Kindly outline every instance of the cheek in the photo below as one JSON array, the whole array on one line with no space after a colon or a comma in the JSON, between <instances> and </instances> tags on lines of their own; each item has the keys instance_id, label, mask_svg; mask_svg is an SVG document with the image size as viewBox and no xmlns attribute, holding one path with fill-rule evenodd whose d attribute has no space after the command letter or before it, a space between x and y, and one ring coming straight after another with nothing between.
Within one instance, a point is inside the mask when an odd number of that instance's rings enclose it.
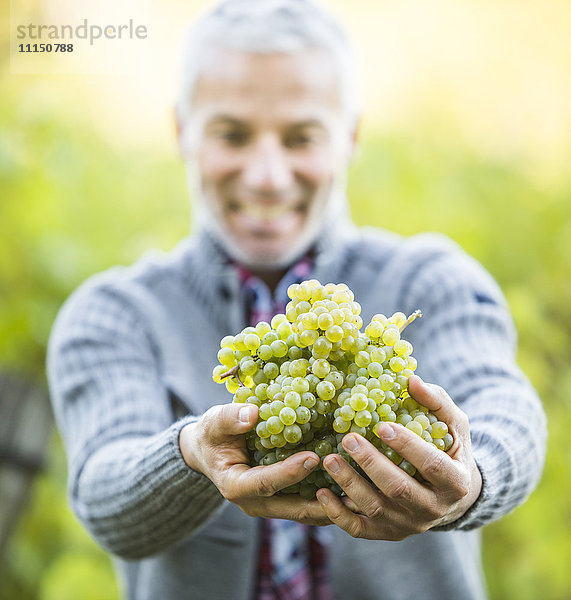
<instances>
[{"instance_id":1,"label":"cheek","mask_svg":"<svg viewBox=\"0 0 571 600\"><path fill-rule=\"evenodd\" d=\"M310 185L315 188L327 185L331 182L338 168L338 163L333 155L328 153L320 153L316 155L310 155L300 156L294 167L297 174Z\"/></svg>"},{"instance_id":2,"label":"cheek","mask_svg":"<svg viewBox=\"0 0 571 600\"><path fill-rule=\"evenodd\" d=\"M223 180L227 176L237 169L234 158L222 149L206 144L196 156L196 162L201 180L204 184L215 185Z\"/></svg>"}]
</instances>

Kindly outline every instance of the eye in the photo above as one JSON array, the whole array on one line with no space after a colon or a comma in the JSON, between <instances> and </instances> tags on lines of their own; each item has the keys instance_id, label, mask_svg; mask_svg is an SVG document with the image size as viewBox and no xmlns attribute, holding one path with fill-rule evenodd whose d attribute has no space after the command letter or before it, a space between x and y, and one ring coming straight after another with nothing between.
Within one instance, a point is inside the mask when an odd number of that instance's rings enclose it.
<instances>
[{"instance_id":1,"label":"eye","mask_svg":"<svg viewBox=\"0 0 571 600\"><path fill-rule=\"evenodd\" d=\"M238 147L246 144L248 140L248 136L247 132L239 130L226 130L219 133L219 138L229 145Z\"/></svg>"},{"instance_id":2,"label":"eye","mask_svg":"<svg viewBox=\"0 0 571 600\"><path fill-rule=\"evenodd\" d=\"M285 141L285 145L289 148L302 148L311 145L315 140L315 138L309 134L301 133L297 133L288 136Z\"/></svg>"}]
</instances>

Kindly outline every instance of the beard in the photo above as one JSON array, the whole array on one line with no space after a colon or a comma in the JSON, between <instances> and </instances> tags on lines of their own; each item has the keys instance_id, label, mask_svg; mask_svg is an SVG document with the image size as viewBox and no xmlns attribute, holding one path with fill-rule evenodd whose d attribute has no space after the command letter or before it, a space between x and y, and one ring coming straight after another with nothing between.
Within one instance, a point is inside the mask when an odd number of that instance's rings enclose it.
<instances>
[{"instance_id":1,"label":"beard","mask_svg":"<svg viewBox=\"0 0 571 600\"><path fill-rule=\"evenodd\" d=\"M192 200L192 222L195 231L205 231L215 239L228 256L253 272L266 272L283 270L293 264L311 248L319 244L319 238L326 229L348 219L348 205L346 197L346 178L344 172L336 177L329 188L323 192L323 198L312 197L299 233L288 244L281 244L279 249L271 247L271 243L263 251L255 250L240 242L239 238L226 226L223 216L212 208L220 203L210 202L196 170L187 164L187 183Z\"/></svg>"}]
</instances>

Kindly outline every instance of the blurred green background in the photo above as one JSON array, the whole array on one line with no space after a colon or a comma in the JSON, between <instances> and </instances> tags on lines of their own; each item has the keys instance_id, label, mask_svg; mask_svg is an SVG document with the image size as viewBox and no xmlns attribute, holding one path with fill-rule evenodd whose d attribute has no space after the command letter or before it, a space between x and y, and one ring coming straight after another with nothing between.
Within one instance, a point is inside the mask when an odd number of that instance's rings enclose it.
<instances>
[{"instance_id":1,"label":"blurred green background","mask_svg":"<svg viewBox=\"0 0 571 600\"><path fill-rule=\"evenodd\" d=\"M354 221L385 227L407 235L426 230L445 232L485 265L502 286L512 310L520 336L518 361L543 398L549 421L548 455L543 480L527 502L508 516L484 529L484 563L492 600L563 599L571 597L571 452L568 436L571 421L571 45L563 23L571 22L569 2L465 1L401 2L353 0L349 6L329 1L356 39L363 66L364 116L360 152L350 172L349 193ZM150 247L168 250L189 231L191 216L183 169L177 157L169 109L176 83L175 43L184 22L206 3L170 0L152 11L153 59L142 76L19 74L9 72L9 5L2 4L0 135L0 365L42 380L47 339L59 306L77 285L92 274L118 263L128 264ZM69 511L65 500L66 464L59 438L53 433L45 470L37 479L0 566L0 600L114 600L118 595L110 560L85 534Z\"/></svg>"}]
</instances>

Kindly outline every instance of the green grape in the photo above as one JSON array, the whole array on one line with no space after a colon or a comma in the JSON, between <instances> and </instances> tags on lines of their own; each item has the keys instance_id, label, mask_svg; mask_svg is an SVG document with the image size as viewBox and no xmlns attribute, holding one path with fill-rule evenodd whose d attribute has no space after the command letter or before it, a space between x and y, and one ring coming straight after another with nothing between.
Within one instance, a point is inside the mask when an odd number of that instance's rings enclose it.
<instances>
[{"instance_id":1,"label":"green grape","mask_svg":"<svg viewBox=\"0 0 571 600\"><path fill-rule=\"evenodd\" d=\"M287 443L296 444L301 440L302 436L302 432L299 426L295 424L284 426L283 435Z\"/></svg>"},{"instance_id":2,"label":"green grape","mask_svg":"<svg viewBox=\"0 0 571 600\"><path fill-rule=\"evenodd\" d=\"M382 391L387 392L391 390L394 384L394 380L392 376L387 374L383 374L378 378L379 380L380 385Z\"/></svg>"},{"instance_id":3,"label":"green grape","mask_svg":"<svg viewBox=\"0 0 571 600\"><path fill-rule=\"evenodd\" d=\"M257 350L261 344L260 338L256 333L251 333L246 335L244 342L245 345L248 350L253 351Z\"/></svg>"},{"instance_id":4,"label":"green grape","mask_svg":"<svg viewBox=\"0 0 571 600\"><path fill-rule=\"evenodd\" d=\"M334 320L332 316L329 312L324 312L318 316L318 325L319 329L323 330L327 330L334 325Z\"/></svg>"},{"instance_id":5,"label":"green grape","mask_svg":"<svg viewBox=\"0 0 571 600\"><path fill-rule=\"evenodd\" d=\"M352 388L351 393L351 395L362 394L367 395L368 391L368 390L366 386L367 385L357 384Z\"/></svg>"},{"instance_id":6,"label":"green grape","mask_svg":"<svg viewBox=\"0 0 571 600\"><path fill-rule=\"evenodd\" d=\"M371 413L367 410L362 410L355 413L354 422L357 426L362 427L367 427L372 422L372 417Z\"/></svg>"},{"instance_id":7,"label":"green grape","mask_svg":"<svg viewBox=\"0 0 571 600\"><path fill-rule=\"evenodd\" d=\"M447 433L448 435L448 427L444 422L440 421L435 421L437 422L432 423L432 438L439 439L444 438Z\"/></svg>"},{"instance_id":8,"label":"green grape","mask_svg":"<svg viewBox=\"0 0 571 600\"><path fill-rule=\"evenodd\" d=\"M273 416L278 416L280 412L285 406L284 402L280 400L273 400L270 405L270 409Z\"/></svg>"},{"instance_id":9,"label":"green grape","mask_svg":"<svg viewBox=\"0 0 571 600\"><path fill-rule=\"evenodd\" d=\"M228 347L224 347L219 350L217 354L218 361L223 365L230 367L236 365L236 359L234 355L234 351Z\"/></svg>"},{"instance_id":10,"label":"green grape","mask_svg":"<svg viewBox=\"0 0 571 600\"><path fill-rule=\"evenodd\" d=\"M378 321L383 327L383 328L388 324L388 320L386 316L384 314L378 313L379 314L375 314L372 318L372 321Z\"/></svg>"},{"instance_id":11,"label":"green grape","mask_svg":"<svg viewBox=\"0 0 571 600\"><path fill-rule=\"evenodd\" d=\"M268 362L263 368L263 372L268 379L271 380L276 378L279 374L279 368L277 364L272 362Z\"/></svg>"},{"instance_id":12,"label":"green grape","mask_svg":"<svg viewBox=\"0 0 571 600\"><path fill-rule=\"evenodd\" d=\"M343 385L344 381L343 374L338 371L332 371L323 379L333 384L336 390L339 390Z\"/></svg>"},{"instance_id":13,"label":"green grape","mask_svg":"<svg viewBox=\"0 0 571 600\"><path fill-rule=\"evenodd\" d=\"M347 432L351 426L351 422L340 417L336 417L333 423L333 428L336 432L343 433Z\"/></svg>"},{"instance_id":14,"label":"green grape","mask_svg":"<svg viewBox=\"0 0 571 600\"><path fill-rule=\"evenodd\" d=\"M444 451L445 447L445 443L444 443L443 439L435 438L434 437L432 442L434 446L443 451Z\"/></svg>"},{"instance_id":15,"label":"green grape","mask_svg":"<svg viewBox=\"0 0 571 600\"><path fill-rule=\"evenodd\" d=\"M318 316L314 313L310 311L310 312L305 313L301 316L300 320L303 327L305 329L315 330L318 329Z\"/></svg>"},{"instance_id":16,"label":"green grape","mask_svg":"<svg viewBox=\"0 0 571 600\"><path fill-rule=\"evenodd\" d=\"M374 339L378 339L382 335L384 328L381 323L376 321L372 321L365 329L365 334L370 338Z\"/></svg>"},{"instance_id":17,"label":"green grape","mask_svg":"<svg viewBox=\"0 0 571 600\"><path fill-rule=\"evenodd\" d=\"M318 284L312 289L311 294L311 300L315 302L320 301L326 298L327 296L327 292L324 286Z\"/></svg>"},{"instance_id":18,"label":"green grape","mask_svg":"<svg viewBox=\"0 0 571 600\"><path fill-rule=\"evenodd\" d=\"M343 339L344 335L344 330L339 326L334 324L327 328L324 334L327 340L331 342L331 343L335 343L339 342Z\"/></svg>"},{"instance_id":19,"label":"green grape","mask_svg":"<svg viewBox=\"0 0 571 600\"><path fill-rule=\"evenodd\" d=\"M391 323L395 324L398 328L402 327L405 323L407 319L406 315L404 313L400 312L395 312L388 320L390 324Z\"/></svg>"},{"instance_id":20,"label":"green grape","mask_svg":"<svg viewBox=\"0 0 571 600\"><path fill-rule=\"evenodd\" d=\"M423 429L421 424L414 420L411 420L404 426L408 429L412 431L418 435L422 435Z\"/></svg>"},{"instance_id":21,"label":"green grape","mask_svg":"<svg viewBox=\"0 0 571 600\"><path fill-rule=\"evenodd\" d=\"M340 408L339 411L339 415L342 419L346 421L350 421L354 418L355 412L355 411L350 404L346 404Z\"/></svg>"},{"instance_id":22,"label":"green grape","mask_svg":"<svg viewBox=\"0 0 571 600\"><path fill-rule=\"evenodd\" d=\"M301 425L308 423L311 415L309 408L303 405L295 409L296 417L296 422Z\"/></svg>"},{"instance_id":23,"label":"green grape","mask_svg":"<svg viewBox=\"0 0 571 600\"><path fill-rule=\"evenodd\" d=\"M259 415L260 419L267 420L272 414L270 406L270 404L266 403L264 403L260 406L259 411Z\"/></svg>"},{"instance_id":24,"label":"green grape","mask_svg":"<svg viewBox=\"0 0 571 600\"><path fill-rule=\"evenodd\" d=\"M331 368L330 364L327 360L323 359L318 359L313 362L312 367L312 373L321 379L324 379L330 372Z\"/></svg>"},{"instance_id":25,"label":"green grape","mask_svg":"<svg viewBox=\"0 0 571 600\"><path fill-rule=\"evenodd\" d=\"M316 402L316 398L314 394L310 392L306 392L302 394L301 395L301 404L306 407L308 408L312 408L315 404Z\"/></svg>"},{"instance_id":26,"label":"green grape","mask_svg":"<svg viewBox=\"0 0 571 600\"><path fill-rule=\"evenodd\" d=\"M240 333L234 337L234 345L236 350L239 351L246 351L247 349L244 342L246 334L242 333Z\"/></svg>"},{"instance_id":27,"label":"green grape","mask_svg":"<svg viewBox=\"0 0 571 600\"><path fill-rule=\"evenodd\" d=\"M382 336L382 342L388 346L393 346L400 339L400 335L398 329L391 328L387 328L384 332Z\"/></svg>"},{"instance_id":28,"label":"green grape","mask_svg":"<svg viewBox=\"0 0 571 600\"><path fill-rule=\"evenodd\" d=\"M282 433L278 433L280 434L272 434L270 437L270 441L273 446L277 448L279 448L283 447L287 443Z\"/></svg>"},{"instance_id":29,"label":"green grape","mask_svg":"<svg viewBox=\"0 0 571 600\"><path fill-rule=\"evenodd\" d=\"M280 434L283 429L284 425L281 419L277 416L272 415L266 422L267 424L267 431L271 434Z\"/></svg>"},{"instance_id":30,"label":"green grape","mask_svg":"<svg viewBox=\"0 0 571 600\"><path fill-rule=\"evenodd\" d=\"M286 406L280 411L279 418L284 425L292 425L296 420L296 413L294 409L288 406ZM280 433L278 432L272 432L273 433Z\"/></svg>"},{"instance_id":31,"label":"green grape","mask_svg":"<svg viewBox=\"0 0 571 600\"><path fill-rule=\"evenodd\" d=\"M411 343L405 340L399 339L394 345L394 350L395 354L401 357L406 358L412 354L413 348Z\"/></svg>"},{"instance_id":32,"label":"green grape","mask_svg":"<svg viewBox=\"0 0 571 600\"><path fill-rule=\"evenodd\" d=\"M332 348L332 344L327 338L323 336L319 336L313 344L313 352L316 353L319 357L326 358L329 354Z\"/></svg>"},{"instance_id":33,"label":"green grape","mask_svg":"<svg viewBox=\"0 0 571 600\"><path fill-rule=\"evenodd\" d=\"M250 359L246 358L240 361L240 372L244 375L248 375L252 376L257 372L258 368L254 361Z\"/></svg>"},{"instance_id":34,"label":"green grape","mask_svg":"<svg viewBox=\"0 0 571 600\"><path fill-rule=\"evenodd\" d=\"M317 394L321 399L326 400L331 400L334 396L336 391L335 386L330 382L326 381L322 381L316 385L316 390Z\"/></svg>"},{"instance_id":35,"label":"green grape","mask_svg":"<svg viewBox=\"0 0 571 600\"><path fill-rule=\"evenodd\" d=\"M385 393L380 387L378 388L374 388L369 391L369 397L376 405L380 404L385 401L386 395L385 397Z\"/></svg>"},{"instance_id":36,"label":"green grape","mask_svg":"<svg viewBox=\"0 0 571 600\"><path fill-rule=\"evenodd\" d=\"M390 368L393 372L398 373L404 370L406 366L406 361L402 358L398 356L395 356L390 359L389 364Z\"/></svg>"},{"instance_id":37,"label":"green grape","mask_svg":"<svg viewBox=\"0 0 571 600\"><path fill-rule=\"evenodd\" d=\"M227 390L232 394L233 394L241 387L238 381L233 377L229 377L224 380Z\"/></svg>"},{"instance_id":38,"label":"green grape","mask_svg":"<svg viewBox=\"0 0 571 600\"><path fill-rule=\"evenodd\" d=\"M302 394L309 391L309 382L305 379L301 377L296 377L292 382L291 386L293 391L299 393L297 394Z\"/></svg>"},{"instance_id":39,"label":"green grape","mask_svg":"<svg viewBox=\"0 0 571 600\"><path fill-rule=\"evenodd\" d=\"M363 393L358 393L351 396L350 401L350 405L353 410L357 412L366 409L368 405L368 397Z\"/></svg>"},{"instance_id":40,"label":"green grape","mask_svg":"<svg viewBox=\"0 0 571 600\"><path fill-rule=\"evenodd\" d=\"M447 451L452 447L453 443L453 439L450 433L447 433L442 439L444 443L444 450Z\"/></svg>"},{"instance_id":41,"label":"green grape","mask_svg":"<svg viewBox=\"0 0 571 600\"><path fill-rule=\"evenodd\" d=\"M256 427L256 434L261 438L267 438L271 435L267 428L267 422L265 421L261 421Z\"/></svg>"},{"instance_id":42,"label":"green grape","mask_svg":"<svg viewBox=\"0 0 571 600\"><path fill-rule=\"evenodd\" d=\"M279 358L284 357L288 351L288 347L286 343L282 340L274 340L270 345L273 355Z\"/></svg>"},{"instance_id":43,"label":"green grape","mask_svg":"<svg viewBox=\"0 0 571 600\"><path fill-rule=\"evenodd\" d=\"M301 396L299 393L292 390L287 392L284 397L284 403L286 407L290 407L294 410L298 408L301 404Z\"/></svg>"},{"instance_id":44,"label":"green grape","mask_svg":"<svg viewBox=\"0 0 571 600\"><path fill-rule=\"evenodd\" d=\"M409 462L407 460L403 459L398 466L410 476L414 476L416 472L416 468Z\"/></svg>"},{"instance_id":45,"label":"green grape","mask_svg":"<svg viewBox=\"0 0 571 600\"><path fill-rule=\"evenodd\" d=\"M367 368L368 374L369 376L373 378L378 378L381 374L382 376L383 370L382 363L374 362L370 362Z\"/></svg>"},{"instance_id":46,"label":"green grape","mask_svg":"<svg viewBox=\"0 0 571 600\"><path fill-rule=\"evenodd\" d=\"M217 365L213 370L212 376L213 380L217 383L222 383L224 379L221 379L221 375L223 375L228 369L226 366L222 365Z\"/></svg>"},{"instance_id":47,"label":"green grape","mask_svg":"<svg viewBox=\"0 0 571 600\"><path fill-rule=\"evenodd\" d=\"M300 341L303 347L307 347L312 345L319 339L319 335L318 331L311 329L307 329L300 333Z\"/></svg>"},{"instance_id":48,"label":"green grape","mask_svg":"<svg viewBox=\"0 0 571 600\"><path fill-rule=\"evenodd\" d=\"M371 361L370 362L370 357L368 353L367 352L363 350L364 351L359 351L355 356L355 363L361 368L367 368Z\"/></svg>"},{"instance_id":49,"label":"green grape","mask_svg":"<svg viewBox=\"0 0 571 600\"><path fill-rule=\"evenodd\" d=\"M413 418L407 413L401 413L396 417L396 422L404 426L406 426L409 422L413 420Z\"/></svg>"},{"instance_id":50,"label":"green grape","mask_svg":"<svg viewBox=\"0 0 571 600\"><path fill-rule=\"evenodd\" d=\"M371 361L378 363L382 365L385 361L387 359L386 354L383 348L379 347L375 347L370 351L370 355Z\"/></svg>"},{"instance_id":51,"label":"green grape","mask_svg":"<svg viewBox=\"0 0 571 600\"><path fill-rule=\"evenodd\" d=\"M394 464L398 465L403 461L402 456L401 456L396 452L390 448L387 448L384 452L385 456L391 460Z\"/></svg>"}]
</instances>

